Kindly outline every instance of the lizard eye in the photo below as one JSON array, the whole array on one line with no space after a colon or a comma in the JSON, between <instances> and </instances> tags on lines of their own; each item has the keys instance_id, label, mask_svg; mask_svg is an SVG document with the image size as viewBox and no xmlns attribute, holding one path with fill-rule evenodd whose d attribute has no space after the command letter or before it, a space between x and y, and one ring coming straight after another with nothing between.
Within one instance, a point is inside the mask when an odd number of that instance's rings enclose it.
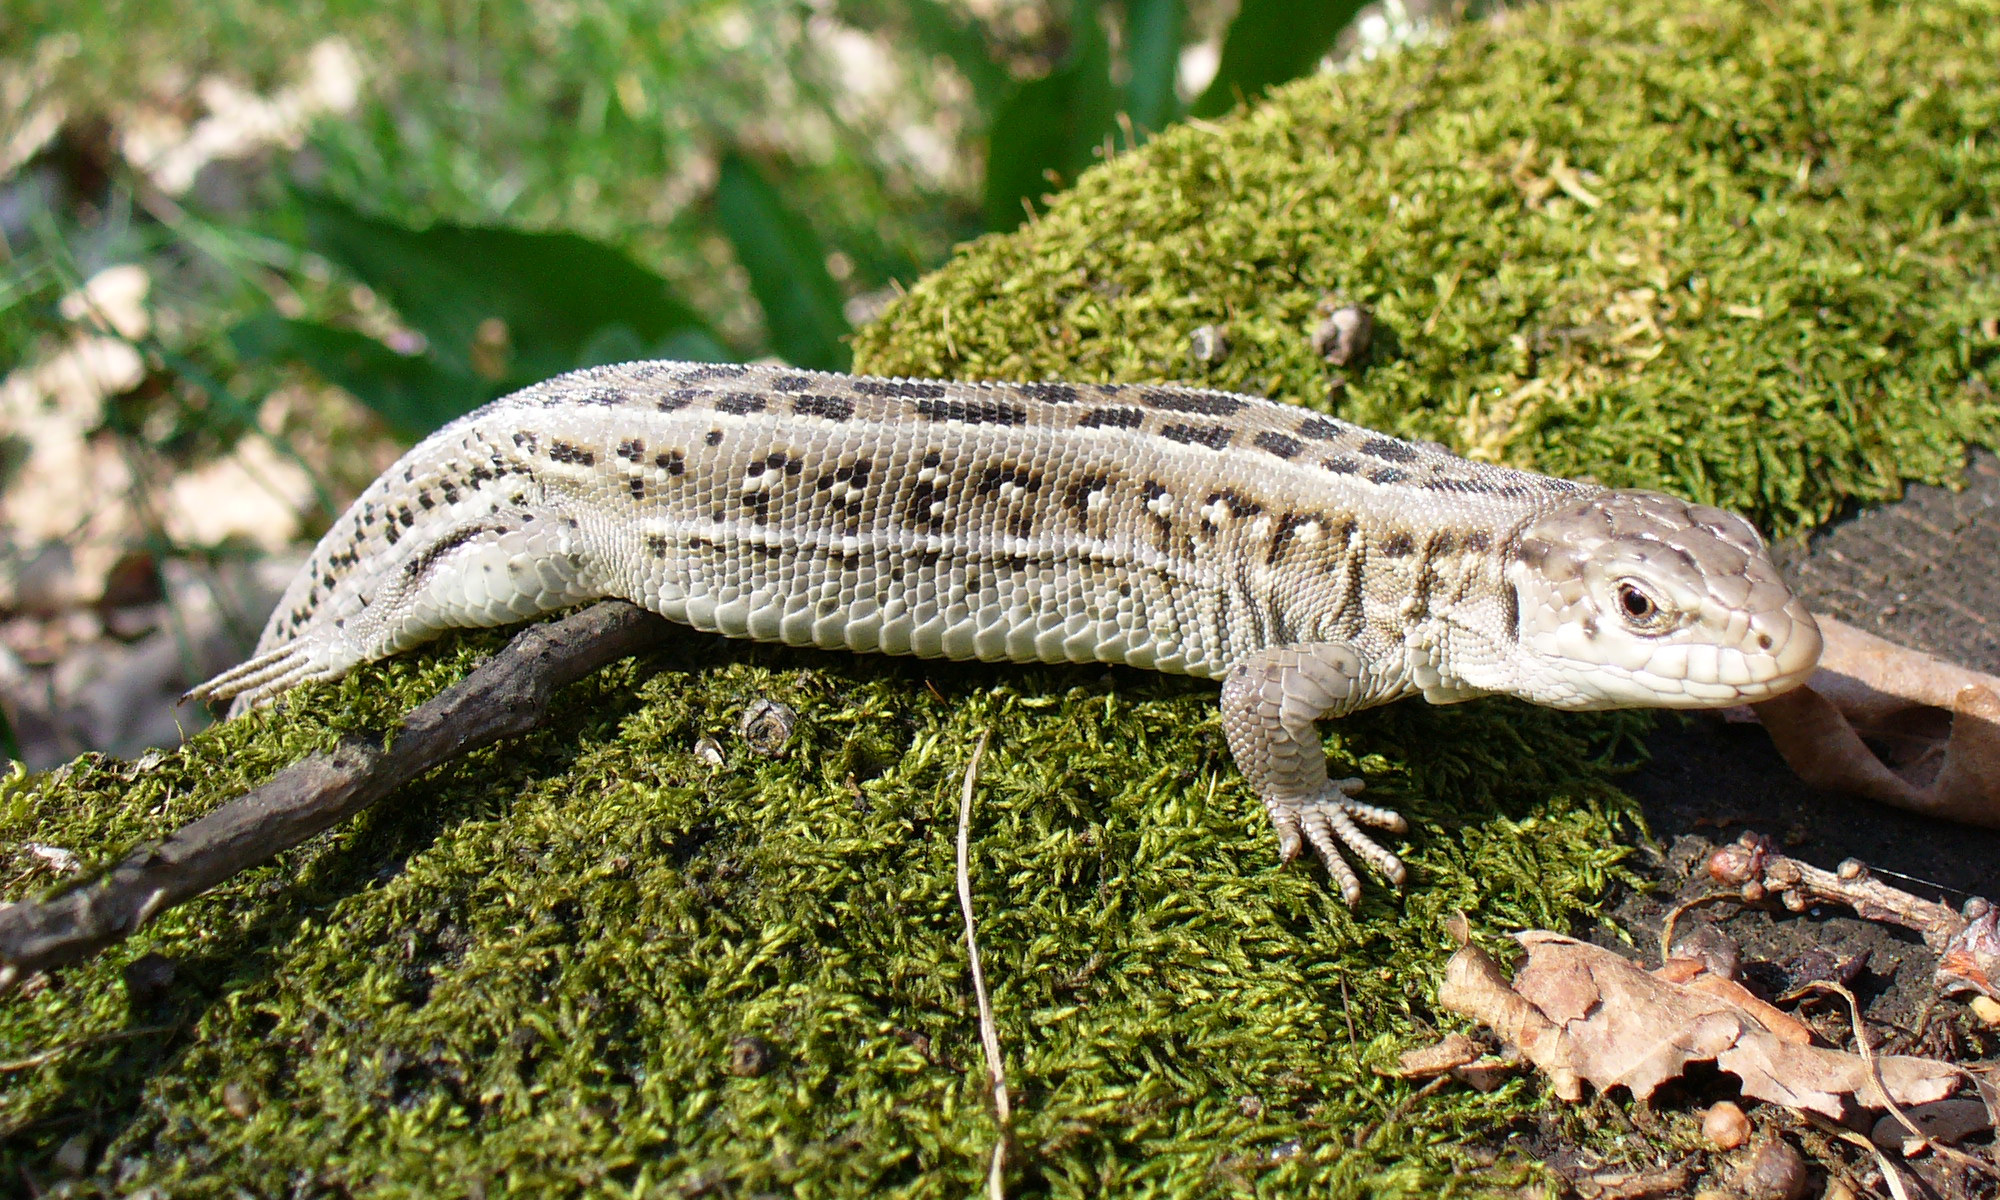
<instances>
[{"instance_id":1,"label":"lizard eye","mask_svg":"<svg viewBox=\"0 0 2000 1200\"><path fill-rule=\"evenodd\" d=\"M1616 592L1618 604L1626 623L1639 630L1648 630L1660 624L1664 616L1663 607L1643 589L1628 580L1618 584Z\"/></svg>"}]
</instances>

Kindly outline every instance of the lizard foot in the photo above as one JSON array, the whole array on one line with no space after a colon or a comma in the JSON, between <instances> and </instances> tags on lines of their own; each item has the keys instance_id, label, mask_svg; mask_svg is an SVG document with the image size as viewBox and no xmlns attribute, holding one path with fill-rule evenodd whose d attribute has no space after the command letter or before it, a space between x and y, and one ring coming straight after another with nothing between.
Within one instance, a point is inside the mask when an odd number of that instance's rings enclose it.
<instances>
[{"instance_id":1,"label":"lizard foot","mask_svg":"<svg viewBox=\"0 0 2000 1200\"><path fill-rule=\"evenodd\" d=\"M1265 796L1265 804L1278 836L1281 861L1294 861L1309 842L1317 856L1339 884L1344 901L1351 907L1358 905L1362 893L1361 884L1342 850L1354 854L1399 888L1408 877L1404 863L1361 830L1356 822L1393 833L1404 833L1408 827L1403 817L1391 810L1361 803L1353 798L1366 786L1361 779L1330 780L1324 793L1305 798Z\"/></svg>"}]
</instances>

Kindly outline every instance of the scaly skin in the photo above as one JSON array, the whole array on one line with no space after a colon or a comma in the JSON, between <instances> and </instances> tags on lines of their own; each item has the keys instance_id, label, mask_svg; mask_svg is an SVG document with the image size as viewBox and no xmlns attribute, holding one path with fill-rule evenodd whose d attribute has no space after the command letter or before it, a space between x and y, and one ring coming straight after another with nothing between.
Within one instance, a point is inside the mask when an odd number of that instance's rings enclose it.
<instances>
[{"instance_id":1,"label":"scaly skin","mask_svg":"<svg viewBox=\"0 0 2000 1200\"><path fill-rule=\"evenodd\" d=\"M1309 843L1355 903L1361 887L1342 849L1399 883L1404 867L1355 824L1402 831L1397 814L1354 801L1359 781L1329 781L1315 721L1415 694L1441 704L1499 692L1557 708L1714 707L1761 700L1801 683L1819 658L1820 633L1742 517L1651 492L1618 491L1477 463L1269 400L1173 387L876 380L769 367L642 362L573 373L504 398L434 433L373 484L327 534L272 616L252 660L194 690L244 709L303 681L336 677L454 627L502 625L590 599L621 597L703 630L794 645L986 661L1111 662L1223 680L1224 727L1235 759L1268 808L1288 860Z\"/></svg>"}]
</instances>

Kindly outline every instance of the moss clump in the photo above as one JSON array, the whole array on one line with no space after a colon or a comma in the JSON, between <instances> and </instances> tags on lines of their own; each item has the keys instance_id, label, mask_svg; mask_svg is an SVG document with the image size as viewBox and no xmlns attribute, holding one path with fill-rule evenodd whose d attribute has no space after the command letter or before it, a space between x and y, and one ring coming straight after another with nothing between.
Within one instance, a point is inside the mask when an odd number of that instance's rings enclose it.
<instances>
[{"instance_id":1,"label":"moss clump","mask_svg":"<svg viewBox=\"0 0 2000 1200\"><path fill-rule=\"evenodd\" d=\"M978 242L857 338L857 370L928 375L1105 380L1180 379L1314 404L1366 425L1447 443L1465 453L1620 486L1660 486L1742 510L1782 535L1813 525L1854 502L1895 498L1906 480L1954 481L1967 445L2000 436L2000 335L1991 323L2000 306L2000 23L1984 0L1936 5L1571 3L1460 31L1448 47L1294 85L1262 109L1218 127L1184 127L1084 178L1029 230ZM1394 343L1338 388L1309 345L1317 304L1327 294L1372 306ZM1213 369L1189 364L1189 332L1211 322L1231 331L1238 348Z\"/></svg>"},{"instance_id":2,"label":"moss clump","mask_svg":"<svg viewBox=\"0 0 2000 1200\"><path fill-rule=\"evenodd\" d=\"M1503 702L1365 712L1330 731L1330 754L1411 817L1416 888L1345 911L1315 869L1277 867L1266 822L1225 761L1209 686L1121 670L966 667L697 644L690 655L632 660L573 687L550 728L441 771L344 828L163 918L124 948L0 1004L0 1176L51 1180L58 1146L81 1135L92 1153L78 1192L433 1194L443 1177L484 1193L960 1195L977 1187L992 1135L950 866L959 774L980 731L993 732L972 832L981 939L1017 1106L1014 1193L1431 1195L1451 1190L1457 1142L1536 1111L1533 1086L1419 1103L1371 1069L1427 1028L1444 915L1462 908L1486 931L1583 919L1615 870L1631 814L1607 766L1643 718L1576 719ZM1555 469L1682 488L1748 507L1786 529L1915 477L1947 477L1967 438L1991 438L1995 412L1980 399L1995 347L1963 329L1994 310L1997 33L1974 4L1877 11L1854 3L1675 10L1605 2L1521 15L1350 76L1307 82L1219 130L1182 130L1089 176L1032 229L976 245L861 339L866 369L1090 378L1186 376L1181 344L1193 325L1227 322L1239 347L1205 382L1317 400L1329 386L1305 339L1322 291L1373 303L1397 342L1339 395L1343 414ZM367 669L137 765L85 759L58 773L0 784L0 848L52 842L101 863L340 735L381 729L498 644L481 634ZM803 714L792 750L755 760L728 732L755 697L787 700ZM119 972L147 951L178 964L165 989L129 991ZM28 853L5 849L10 896L45 885ZM731 762L710 770L689 752L700 735L721 735Z\"/></svg>"}]
</instances>

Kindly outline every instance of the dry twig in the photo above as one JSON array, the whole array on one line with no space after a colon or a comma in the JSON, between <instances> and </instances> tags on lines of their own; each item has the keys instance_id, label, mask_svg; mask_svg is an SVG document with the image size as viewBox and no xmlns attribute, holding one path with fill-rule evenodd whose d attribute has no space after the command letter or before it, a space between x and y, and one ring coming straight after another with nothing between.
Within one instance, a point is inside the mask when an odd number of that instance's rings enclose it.
<instances>
[{"instance_id":1,"label":"dry twig","mask_svg":"<svg viewBox=\"0 0 2000 1200\"><path fill-rule=\"evenodd\" d=\"M1792 912L1802 912L1816 903L1829 902L1852 908L1861 918L1900 925L1919 933L1939 960L1936 977L1941 992L1946 995L1969 991L2000 999L2000 908L1981 896L1969 899L1959 912L1884 884L1872 876L1865 865L1850 858L1832 873L1777 853L1775 843L1761 834L1748 833L1712 854L1707 867L1714 881L1739 889L1743 899L1755 904L1774 897Z\"/></svg>"},{"instance_id":2,"label":"dry twig","mask_svg":"<svg viewBox=\"0 0 2000 1200\"><path fill-rule=\"evenodd\" d=\"M997 1030L978 949L969 868L969 825L978 770L991 733L983 731L967 766L960 804L956 846L956 874L958 895L965 924L965 937L979 1014L982 1047L989 1076L999 1130L989 1168L988 1187L989 1200L1004 1200L1005 1153L1011 1125L1011 1108Z\"/></svg>"},{"instance_id":3,"label":"dry twig","mask_svg":"<svg viewBox=\"0 0 2000 1200\"><path fill-rule=\"evenodd\" d=\"M660 617L623 601L610 601L526 630L464 680L408 714L379 742L347 741L328 753L315 754L281 771L267 783L126 857L98 878L44 900L0 905L0 993L33 972L81 960L131 935L155 916L332 827L437 766L501 739L529 731L545 720L554 693L565 685L646 645L666 626Z\"/></svg>"}]
</instances>

